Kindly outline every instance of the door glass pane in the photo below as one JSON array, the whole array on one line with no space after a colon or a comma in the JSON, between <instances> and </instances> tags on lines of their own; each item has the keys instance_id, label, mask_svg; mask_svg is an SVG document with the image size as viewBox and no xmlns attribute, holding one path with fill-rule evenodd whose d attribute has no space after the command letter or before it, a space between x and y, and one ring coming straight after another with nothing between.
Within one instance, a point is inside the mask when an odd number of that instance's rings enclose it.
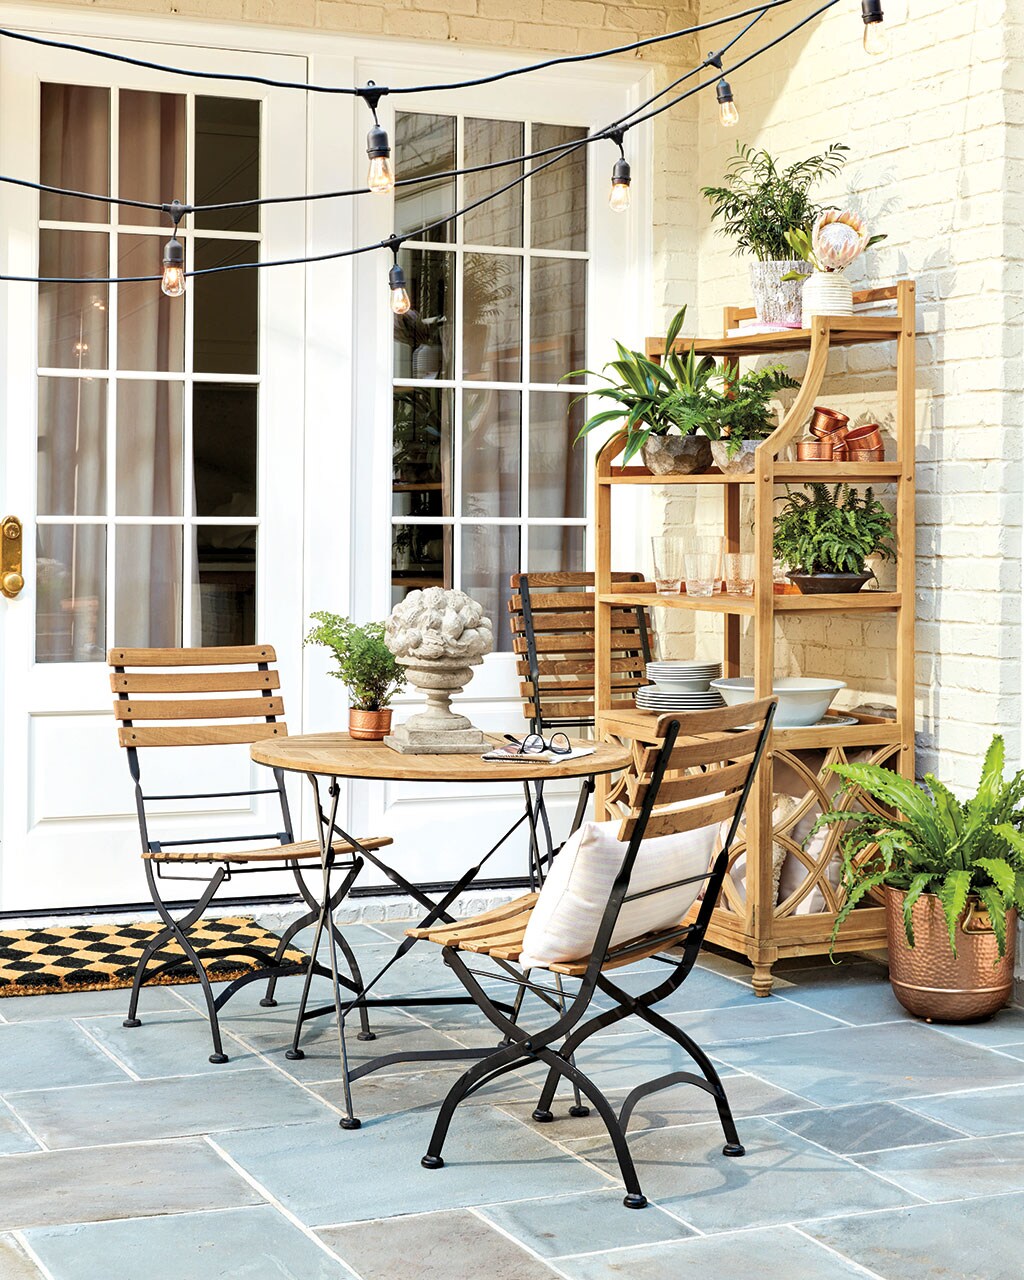
<instances>
[{"instance_id":1,"label":"door glass pane","mask_svg":"<svg viewBox=\"0 0 1024 1280\"><path fill-rule=\"evenodd\" d=\"M531 272L531 381L555 384L566 374L582 369L585 362L586 293L586 261L581 259L533 258ZM582 377L570 381L583 381Z\"/></svg>"},{"instance_id":2,"label":"door glass pane","mask_svg":"<svg viewBox=\"0 0 1024 1280\"><path fill-rule=\"evenodd\" d=\"M586 251L587 246L586 223L587 193L587 147L581 147L531 179L531 243L534 248ZM531 152L565 145L586 136L587 131L582 127L538 124L533 126Z\"/></svg>"},{"instance_id":3,"label":"door glass pane","mask_svg":"<svg viewBox=\"0 0 1024 1280\"><path fill-rule=\"evenodd\" d=\"M257 530L253 527L217 526L198 526L195 532L195 546L192 571L193 631L192 643L199 645L242 645L255 643L256 571Z\"/></svg>"},{"instance_id":4,"label":"door glass pane","mask_svg":"<svg viewBox=\"0 0 1024 1280\"><path fill-rule=\"evenodd\" d=\"M462 511L463 516L516 516L520 514L521 440L521 397L519 392L466 389L463 402Z\"/></svg>"},{"instance_id":5,"label":"door glass pane","mask_svg":"<svg viewBox=\"0 0 1024 1280\"><path fill-rule=\"evenodd\" d=\"M258 198L260 191L260 103L255 100L197 96L195 103L195 204L224 203ZM197 228L254 232L259 230L259 206L232 210L196 211L194 224Z\"/></svg>"},{"instance_id":6,"label":"door glass pane","mask_svg":"<svg viewBox=\"0 0 1024 1280\"><path fill-rule=\"evenodd\" d=\"M502 651L511 650L511 637L507 604L511 594L510 576L520 570L520 534L517 526L467 525L462 528L462 589L481 605L493 623L496 649Z\"/></svg>"},{"instance_id":7,"label":"door glass pane","mask_svg":"<svg viewBox=\"0 0 1024 1280\"><path fill-rule=\"evenodd\" d=\"M523 223L523 186L519 185L467 214L463 224L463 238L466 243L518 247L522 245ZM505 160L523 154L524 128L520 122L469 118L465 122L464 154L467 166ZM520 163L465 176L463 205L469 205L512 182L524 169Z\"/></svg>"},{"instance_id":8,"label":"door glass pane","mask_svg":"<svg viewBox=\"0 0 1024 1280\"><path fill-rule=\"evenodd\" d=\"M394 317L394 377L401 379L448 379L453 377L454 305L452 282L453 262L451 253L426 250L403 250L398 258L405 273L412 306L405 315Z\"/></svg>"},{"instance_id":9,"label":"door glass pane","mask_svg":"<svg viewBox=\"0 0 1024 1280\"><path fill-rule=\"evenodd\" d=\"M107 88L43 83L41 89L40 183L99 194L109 194L110 147L109 127L110 113L110 94ZM102 202L77 199L44 192L40 196L40 216L42 220L108 223L110 219L109 206Z\"/></svg>"},{"instance_id":10,"label":"door glass pane","mask_svg":"<svg viewBox=\"0 0 1024 1280\"><path fill-rule=\"evenodd\" d=\"M522 259L489 254L467 253L464 258L464 301L463 372L465 378L492 381L518 381L521 372L522 322Z\"/></svg>"},{"instance_id":11,"label":"door glass pane","mask_svg":"<svg viewBox=\"0 0 1024 1280\"><path fill-rule=\"evenodd\" d=\"M257 512L257 468L258 392L255 386L196 384L193 390L193 452L195 508L199 516L254 516Z\"/></svg>"},{"instance_id":12,"label":"door glass pane","mask_svg":"<svg viewBox=\"0 0 1024 1280\"><path fill-rule=\"evenodd\" d=\"M117 446L116 509L117 515L178 515L182 514L183 384L148 380L131 380L118 382L116 436Z\"/></svg>"},{"instance_id":13,"label":"door glass pane","mask_svg":"<svg viewBox=\"0 0 1024 1280\"><path fill-rule=\"evenodd\" d=\"M452 444L453 394L450 390L419 388L396 388L393 394L393 433L392 460L393 514L409 516L443 516L451 514Z\"/></svg>"},{"instance_id":14,"label":"door glass pane","mask_svg":"<svg viewBox=\"0 0 1024 1280\"><path fill-rule=\"evenodd\" d=\"M422 177L452 171L455 167L455 118L450 116L398 111L395 118L395 137L392 156L397 180ZM395 231L400 235L406 235L455 210L455 179L439 178L432 182L421 182L409 187L397 187L394 202ZM443 242L454 238L454 224L450 222L415 238Z\"/></svg>"},{"instance_id":15,"label":"door glass pane","mask_svg":"<svg viewBox=\"0 0 1024 1280\"><path fill-rule=\"evenodd\" d=\"M533 392L530 397L529 456L529 515L535 518L577 518L585 515L585 467L586 451L583 443L574 444L585 417L584 403L573 396L551 392Z\"/></svg>"},{"instance_id":16,"label":"door glass pane","mask_svg":"<svg viewBox=\"0 0 1024 1280\"><path fill-rule=\"evenodd\" d=\"M184 327L185 309L180 298L169 298L161 290L157 280L145 280L118 285L118 338L117 359L118 369L148 372L181 372L184 367ZM160 235L138 235L122 233L118 237L118 274L122 276L160 275L165 236Z\"/></svg>"},{"instance_id":17,"label":"door glass pane","mask_svg":"<svg viewBox=\"0 0 1024 1280\"><path fill-rule=\"evenodd\" d=\"M42 515L96 515L105 513L106 459L106 380L72 377L68 378L40 378L39 383L37 446L37 484L38 512Z\"/></svg>"},{"instance_id":18,"label":"door glass pane","mask_svg":"<svg viewBox=\"0 0 1024 1280\"><path fill-rule=\"evenodd\" d=\"M252 374L258 372L258 274L258 269L240 269L196 277L192 280L195 302L194 369L201 372ZM195 243L196 269L203 269L235 263L249 263L258 261L258 245L251 242L199 240Z\"/></svg>"},{"instance_id":19,"label":"door glass pane","mask_svg":"<svg viewBox=\"0 0 1024 1280\"><path fill-rule=\"evenodd\" d=\"M398 603L411 589L433 586L451 587L452 583L452 527L444 525L394 524L392 528L392 604Z\"/></svg>"},{"instance_id":20,"label":"door glass pane","mask_svg":"<svg viewBox=\"0 0 1024 1280\"><path fill-rule=\"evenodd\" d=\"M119 102L119 194L126 198L162 204L176 199L185 203L186 116L184 95L143 91L121 90ZM168 218L161 211L122 207L118 216L121 225L169 227Z\"/></svg>"},{"instance_id":21,"label":"door glass pane","mask_svg":"<svg viewBox=\"0 0 1024 1280\"><path fill-rule=\"evenodd\" d=\"M41 367L99 369L107 366L107 284L40 284L39 291L39 363ZM41 230L39 238L40 277L106 277L109 273L108 248L109 236L105 233Z\"/></svg>"},{"instance_id":22,"label":"door glass pane","mask_svg":"<svg viewBox=\"0 0 1024 1280\"><path fill-rule=\"evenodd\" d=\"M118 646L143 647L179 647L181 643L181 591L182 531L179 525L122 525L117 528L115 546L116 566L114 644Z\"/></svg>"},{"instance_id":23,"label":"door glass pane","mask_svg":"<svg viewBox=\"0 0 1024 1280\"><path fill-rule=\"evenodd\" d=\"M529 545L529 572L581 572L585 567L585 529L581 526L531 526Z\"/></svg>"},{"instance_id":24,"label":"door glass pane","mask_svg":"<svg viewBox=\"0 0 1024 1280\"><path fill-rule=\"evenodd\" d=\"M106 647L105 626L106 533L103 525L39 525L36 530L37 546L36 579L36 662L102 661Z\"/></svg>"}]
</instances>

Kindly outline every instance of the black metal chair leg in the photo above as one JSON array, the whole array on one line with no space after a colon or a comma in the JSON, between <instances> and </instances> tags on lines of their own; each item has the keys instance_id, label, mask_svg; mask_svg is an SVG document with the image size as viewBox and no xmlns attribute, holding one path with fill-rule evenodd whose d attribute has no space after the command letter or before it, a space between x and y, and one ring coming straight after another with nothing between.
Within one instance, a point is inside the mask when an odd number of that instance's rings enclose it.
<instances>
[{"instance_id":1,"label":"black metal chair leg","mask_svg":"<svg viewBox=\"0 0 1024 1280\"><path fill-rule=\"evenodd\" d=\"M296 934L309 925L315 922L317 915L317 911L310 911L299 917L282 932L279 944L275 952L274 961L275 967L283 963L283 958ZM279 974L273 974L268 980L267 990L259 1002L262 1007L277 1007L275 995Z\"/></svg>"},{"instance_id":2,"label":"black metal chair leg","mask_svg":"<svg viewBox=\"0 0 1024 1280\"><path fill-rule=\"evenodd\" d=\"M173 931L165 927L145 948L136 966L127 1015L122 1024L125 1028L134 1028L141 1025L141 1021L137 1016L138 1006L146 971L155 953L173 937Z\"/></svg>"},{"instance_id":3,"label":"black metal chair leg","mask_svg":"<svg viewBox=\"0 0 1024 1280\"><path fill-rule=\"evenodd\" d=\"M359 991L364 991L364 985L361 973L353 949L341 931L334 926L332 921L331 927L337 943L340 947L345 957L354 983ZM361 1041L371 1041L377 1039L370 1027L367 1008L366 1004L359 1004L360 1030L356 1038Z\"/></svg>"},{"instance_id":4,"label":"black metal chair leg","mask_svg":"<svg viewBox=\"0 0 1024 1280\"><path fill-rule=\"evenodd\" d=\"M441 1105L428 1146L427 1152L421 1159L422 1166L429 1169L440 1169L444 1163L441 1153L452 1120L458 1106L475 1088L497 1069L521 1061L523 1065L531 1059L531 1054L518 1045L511 1045L472 1065L452 1086Z\"/></svg>"}]
</instances>

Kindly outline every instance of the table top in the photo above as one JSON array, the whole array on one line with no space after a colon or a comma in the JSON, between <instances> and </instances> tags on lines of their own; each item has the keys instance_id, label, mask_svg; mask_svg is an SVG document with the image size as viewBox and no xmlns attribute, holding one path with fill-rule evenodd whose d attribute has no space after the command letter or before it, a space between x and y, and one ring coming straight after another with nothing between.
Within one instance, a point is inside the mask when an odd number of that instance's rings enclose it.
<instances>
[{"instance_id":1,"label":"table top","mask_svg":"<svg viewBox=\"0 0 1024 1280\"><path fill-rule=\"evenodd\" d=\"M542 778L572 778L612 772L625 768L631 759L629 749L617 744L573 741L573 746L594 746L594 753L567 761L548 763L525 757L522 762L486 762L476 754L404 754L394 751L379 741L358 741L343 733L326 733L261 740L251 745L251 758L259 764L316 775L383 780L453 781L464 782L524 781ZM505 739L495 735L484 735L496 746L504 745Z\"/></svg>"}]
</instances>

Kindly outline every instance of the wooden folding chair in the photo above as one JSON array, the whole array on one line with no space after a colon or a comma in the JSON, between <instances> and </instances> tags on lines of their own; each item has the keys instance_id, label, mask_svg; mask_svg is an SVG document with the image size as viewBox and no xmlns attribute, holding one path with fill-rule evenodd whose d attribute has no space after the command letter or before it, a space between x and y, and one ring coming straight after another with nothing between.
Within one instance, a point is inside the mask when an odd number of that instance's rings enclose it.
<instances>
[{"instance_id":1,"label":"wooden folding chair","mask_svg":"<svg viewBox=\"0 0 1024 1280\"><path fill-rule=\"evenodd\" d=\"M508 604L523 710L531 731L546 737L554 731L578 732L595 726L596 705L594 573L588 572L517 573L510 578L513 595ZM651 661L650 620L646 608L624 607L613 614L611 639L612 709L619 705L633 709L636 690L648 683L645 665ZM554 844L543 796L543 782L523 784L528 807L533 806L535 818L530 828L543 830L546 850L532 850L531 882L538 882L558 847ZM582 791L570 831L581 823L593 787L592 783ZM642 573L621 571L612 574L613 583L625 584L645 582Z\"/></svg>"},{"instance_id":2,"label":"wooden folding chair","mask_svg":"<svg viewBox=\"0 0 1024 1280\"><path fill-rule=\"evenodd\" d=\"M534 982L528 969L505 976L523 953L523 939L538 897L534 893L497 910L450 925L409 931L442 946L444 962L453 969L480 1009L504 1036L501 1047L469 1068L453 1086L442 1104L422 1165L432 1170L443 1167L442 1148L458 1103L510 1071L540 1061L549 1069L533 1118L541 1123L552 1119L551 1107L560 1076L572 1082L599 1111L611 1139L625 1186L625 1206L642 1209L646 1203L625 1136L631 1112L642 1098L680 1082L694 1085L712 1094L725 1135L724 1155L744 1155L724 1087L709 1058L685 1032L653 1007L677 990L693 967L724 879L729 853L770 729L776 703L769 699L726 709L665 715L657 723L658 744L638 750L636 771L628 783L629 804L617 835L626 848L589 955L546 965L551 974L579 979L579 989L551 1024L533 1029L499 1009L477 977L517 984L516 1010L528 991L540 996L546 1008L558 1003L562 990ZM677 1071L637 1085L626 1097L616 1115L609 1100L574 1062L574 1053L592 1035L632 1015L680 1046L695 1062L701 1074ZM722 848L706 871L631 892L629 882L644 840L725 824L730 824ZM683 919L653 933L611 945L616 922L624 904L704 881L704 896L690 924ZM614 970L648 958L673 947L671 973L651 978L653 985L640 995L631 995L608 976ZM472 968L466 958L482 954L505 963L502 974ZM598 990L615 1000L615 1006L587 1019L592 997Z\"/></svg>"},{"instance_id":3,"label":"wooden folding chair","mask_svg":"<svg viewBox=\"0 0 1024 1280\"><path fill-rule=\"evenodd\" d=\"M108 658L119 744L126 749L135 794L145 872L152 899L165 928L147 944L137 964L125 1027L141 1026L137 1013L142 986L182 961L180 955L161 959L149 969L163 947L175 942L193 968L204 993L214 1046L211 1063L226 1063L218 1021L218 1010L248 982L266 979L269 985L260 1005L273 1007L276 982L280 977L304 971L307 977L299 1009L300 1025L312 972L331 978L332 971L315 960L325 928L344 955L351 975L337 980L354 992L362 991L363 982L354 953L341 931L333 925L331 913L347 894L363 864L347 841L333 841L321 901L305 881L303 867L322 872L318 841L295 842L282 770L273 769L273 785L234 791L207 791L173 794L148 794L142 789L140 755L141 750L249 744L262 739L287 735L275 650L267 644L242 647L110 649ZM195 948L188 937L221 886L239 874L290 870L308 911L284 930L274 954L252 946L206 951ZM165 840L152 838L149 804L276 795L280 808L279 830ZM258 960L262 966L238 978L216 997L203 961L237 954ZM161 883L204 882L203 891L181 917L174 918L161 892ZM282 962L293 936L315 921L316 929L309 966ZM390 838L375 837L361 841L372 850L392 843ZM360 1039L374 1039L363 1007ZM332 872L345 873L333 894L329 888Z\"/></svg>"}]
</instances>

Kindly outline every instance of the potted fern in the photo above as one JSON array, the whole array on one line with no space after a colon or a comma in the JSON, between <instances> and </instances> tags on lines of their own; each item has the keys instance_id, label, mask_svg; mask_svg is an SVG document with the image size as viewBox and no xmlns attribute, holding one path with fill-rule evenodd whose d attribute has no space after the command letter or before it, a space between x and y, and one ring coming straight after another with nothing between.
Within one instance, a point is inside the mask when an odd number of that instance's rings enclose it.
<instances>
[{"instance_id":1,"label":"potted fern","mask_svg":"<svg viewBox=\"0 0 1024 1280\"><path fill-rule=\"evenodd\" d=\"M766 150L738 143L721 186L704 187L701 194L709 201L718 232L734 240L734 253L749 253L754 260L749 266L757 321L766 326L800 328L802 323L801 294L803 279L811 274L811 264L795 256L789 239L790 232L809 234L819 215L829 207L813 202L810 191L819 180L837 175L845 164L848 147L834 142L825 151L784 167Z\"/></svg>"},{"instance_id":2,"label":"potted fern","mask_svg":"<svg viewBox=\"0 0 1024 1280\"><path fill-rule=\"evenodd\" d=\"M813 483L796 492L787 489L783 507L774 518L774 551L776 558L789 566L788 578L805 594L858 592L874 575L866 566L867 557L875 555L886 561L896 558L893 543L893 517L875 497L870 486L862 495L850 485Z\"/></svg>"},{"instance_id":3,"label":"potted fern","mask_svg":"<svg viewBox=\"0 0 1024 1280\"><path fill-rule=\"evenodd\" d=\"M349 735L358 740L381 740L390 732L392 713L389 700L406 684L406 672L385 644L385 624L372 622L360 627L347 618L325 611L315 611L309 616L316 624L306 635L304 643L324 646L332 652L337 668L328 674L343 681L350 695Z\"/></svg>"},{"instance_id":4,"label":"potted fern","mask_svg":"<svg viewBox=\"0 0 1024 1280\"><path fill-rule=\"evenodd\" d=\"M843 905L837 914L832 935L833 945L847 918L871 893L884 895L891 981L896 998L913 1015L938 1021L975 1021L989 1016L1005 1004L1012 990L1017 914L1024 905L1024 812L1024 769L1006 780L1004 739L996 735L987 751L977 792L964 802L929 773L923 787L883 767L864 763L834 764L832 770L844 779L844 791L857 787L878 804L871 812L831 811L821 815L815 828L841 823L846 828L841 838Z\"/></svg>"}]
</instances>

